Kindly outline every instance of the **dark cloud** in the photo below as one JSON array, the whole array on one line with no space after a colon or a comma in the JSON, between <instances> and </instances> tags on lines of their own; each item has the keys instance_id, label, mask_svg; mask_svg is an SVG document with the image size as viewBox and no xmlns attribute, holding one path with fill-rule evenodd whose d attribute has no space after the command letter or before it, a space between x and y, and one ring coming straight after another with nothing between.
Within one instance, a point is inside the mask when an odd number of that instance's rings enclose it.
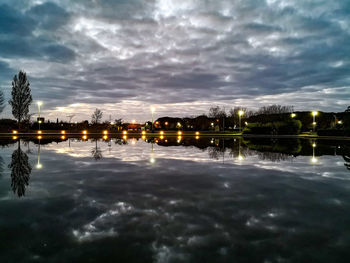
<instances>
[{"instance_id":1,"label":"dark cloud","mask_svg":"<svg viewBox=\"0 0 350 263\"><path fill-rule=\"evenodd\" d=\"M0 0L0 12L5 15L0 17L0 58L13 72L24 68L32 78L33 93L37 99L46 99L51 111L58 107L65 107L63 112L70 111L70 104L82 104L84 108L74 109L83 112L104 102L110 110L116 109L128 114L142 116L140 109L124 110L130 104L146 107L154 103L167 110L167 116L178 108L178 104L200 105L196 109L203 112L212 104L221 104L227 106L243 103L254 108L267 103L293 104L300 110L310 107L322 110L343 110L348 103L345 98L350 96L349 66L350 62L350 11L347 1L299 1L295 0L237 1L157 0L145 1L137 0L41 1L40 5L33 1L10 1ZM1 75L0 84L11 81ZM331 96L322 96L325 91L334 90ZM304 100L308 96L313 105L306 105Z\"/></svg>"}]
</instances>

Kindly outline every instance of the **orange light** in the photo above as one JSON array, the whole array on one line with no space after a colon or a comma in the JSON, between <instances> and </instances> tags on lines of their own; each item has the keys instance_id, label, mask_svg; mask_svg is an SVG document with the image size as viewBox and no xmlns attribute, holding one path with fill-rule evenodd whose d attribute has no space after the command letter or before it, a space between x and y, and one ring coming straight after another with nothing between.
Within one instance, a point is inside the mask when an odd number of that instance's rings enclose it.
<instances>
[{"instance_id":1,"label":"orange light","mask_svg":"<svg viewBox=\"0 0 350 263\"><path fill-rule=\"evenodd\" d=\"M125 136L124 134L123 139L126 140L127 138L126 134Z\"/></svg>"},{"instance_id":2,"label":"orange light","mask_svg":"<svg viewBox=\"0 0 350 263\"><path fill-rule=\"evenodd\" d=\"M87 134L87 130L83 130L82 134L83 132L83 134Z\"/></svg>"},{"instance_id":3,"label":"orange light","mask_svg":"<svg viewBox=\"0 0 350 263\"><path fill-rule=\"evenodd\" d=\"M107 132L109 131L105 130L104 129L103 134L107 135L109 133Z\"/></svg>"},{"instance_id":4,"label":"orange light","mask_svg":"<svg viewBox=\"0 0 350 263\"><path fill-rule=\"evenodd\" d=\"M142 131L143 136L145 133L146 135L146 131Z\"/></svg>"},{"instance_id":5,"label":"orange light","mask_svg":"<svg viewBox=\"0 0 350 263\"><path fill-rule=\"evenodd\" d=\"M182 132L180 131L178 131L178 135L183 135L182 134ZM182 136L180 136L180 137L181 137Z\"/></svg>"},{"instance_id":6,"label":"orange light","mask_svg":"<svg viewBox=\"0 0 350 263\"><path fill-rule=\"evenodd\" d=\"M160 131L160 134L163 135L164 133L164 131Z\"/></svg>"},{"instance_id":7,"label":"orange light","mask_svg":"<svg viewBox=\"0 0 350 263\"><path fill-rule=\"evenodd\" d=\"M194 137L198 140L200 137L198 136Z\"/></svg>"},{"instance_id":8,"label":"orange light","mask_svg":"<svg viewBox=\"0 0 350 263\"><path fill-rule=\"evenodd\" d=\"M165 122L166 127L168 124L168 122Z\"/></svg>"},{"instance_id":9,"label":"orange light","mask_svg":"<svg viewBox=\"0 0 350 263\"><path fill-rule=\"evenodd\" d=\"M62 129L61 134L65 134L65 130L63 130Z\"/></svg>"},{"instance_id":10,"label":"orange light","mask_svg":"<svg viewBox=\"0 0 350 263\"><path fill-rule=\"evenodd\" d=\"M36 137L40 140L41 138L42 140L42 136L39 135L39 136Z\"/></svg>"},{"instance_id":11,"label":"orange light","mask_svg":"<svg viewBox=\"0 0 350 263\"><path fill-rule=\"evenodd\" d=\"M198 131L194 134L199 135L200 133Z\"/></svg>"},{"instance_id":12,"label":"orange light","mask_svg":"<svg viewBox=\"0 0 350 263\"><path fill-rule=\"evenodd\" d=\"M146 136L142 136L142 139L145 140L146 138Z\"/></svg>"},{"instance_id":13,"label":"orange light","mask_svg":"<svg viewBox=\"0 0 350 263\"><path fill-rule=\"evenodd\" d=\"M11 137L14 139L12 140L15 140L19 137L16 136Z\"/></svg>"},{"instance_id":14,"label":"orange light","mask_svg":"<svg viewBox=\"0 0 350 263\"><path fill-rule=\"evenodd\" d=\"M127 131L123 131L123 134L126 135L127 133Z\"/></svg>"},{"instance_id":15,"label":"orange light","mask_svg":"<svg viewBox=\"0 0 350 263\"><path fill-rule=\"evenodd\" d=\"M87 140L87 135L85 135L83 136L82 137L83 140Z\"/></svg>"},{"instance_id":16,"label":"orange light","mask_svg":"<svg viewBox=\"0 0 350 263\"><path fill-rule=\"evenodd\" d=\"M42 131L40 130L37 131L38 134L42 134Z\"/></svg>"},{"instance_id":17,"label":"orange light","mask_svg":"<svg viewBox=\"0 0 350 263\"><path fill-rule=\"evenodd\" d=\"M62 141L63 140L66 138L63 134L61 137Z\"/></svg>"},{"instance_id":18,"label":"orange light","mask_svg":"<svg viewBox=\"0 0 350 263\"><path fill-rule=\"evenodd\" d=\"M160 137L161 140L165 138L164 137L162 134Z\"/></svg>"},{"instance_id":19,"label":"orange light","mask_svg":"<svg viewBox=\"0 0 350 263\"><path fill-rule=\"evenodd\" d=\"M107 140L108 138L107 134L106 136L105 134L103 137L104 140Z\"/></svg>"},{"instance_id":20,"label":"orange light","mask_svg":"<svg viewBox=\"0 0 350 263\"><path fill-rule=\"evenodd\" d=\"M16 134L19 133L15 130L14 129L12 133L14 134Z\"/></svg>"}]
</instances>

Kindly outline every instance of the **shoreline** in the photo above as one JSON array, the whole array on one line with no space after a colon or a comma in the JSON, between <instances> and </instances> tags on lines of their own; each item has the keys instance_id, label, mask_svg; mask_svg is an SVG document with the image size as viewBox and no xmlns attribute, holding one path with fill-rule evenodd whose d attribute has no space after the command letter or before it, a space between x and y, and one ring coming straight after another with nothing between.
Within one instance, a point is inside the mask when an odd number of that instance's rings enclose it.
<instances>
[{"instance_id":1,"label":"shoreline","mask_svg":"<svg viewBox=\"0 0 350 263\"><path fill-rule=\"evenodd\" d=\"M82 132L72 132L66 131L62 134L61 131L46 131L42 130L41 133L35 132L30 132L4 133L0 133L0 138L13 137L35 137L39 136L52 137L58 137L62 136L71 137L79 137L85 135L91 137L98 137L105 136L112 137L129 136L140 137L144 136L149 137L157 137L161 136L176 137L178 136L187 137L195 136L200 137L226 137L267 138L294 139L320 139L343 140L350 140L350 137L342 136L320 136L313 134L286 135L277 135L255 134L248 134L221 132L210 132L204 131L200 132L190 131L181 131L181 135L176 131L163 131L163 133L159 132L144 132L146 133L138 132L110 132L104 133L103 131L99 132L87 132L86 134Z\"/></svg>"}]
</instances>

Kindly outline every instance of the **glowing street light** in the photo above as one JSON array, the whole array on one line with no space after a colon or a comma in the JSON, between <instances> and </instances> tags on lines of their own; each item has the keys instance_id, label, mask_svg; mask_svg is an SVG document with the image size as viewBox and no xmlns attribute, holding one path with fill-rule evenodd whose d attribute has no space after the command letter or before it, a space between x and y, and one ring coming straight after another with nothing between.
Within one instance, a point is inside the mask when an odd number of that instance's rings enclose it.
<instances>
[{"instance_id":1,"label":"glowing street light","mask_svg":"<svg viewBox=\"0 0 350 263\"><path fill-rule=\"evenodd\" d=\"M241 123L241 118L244 114L244 111L243 110L239 110L238 112L239 118L239 122L240 132L242 130Z\"/></svg>"},{"instance_id":2,"label":"glowing street light","mask_svg":"<svg viewBox=\"0 0 350 263\"><path fill-rule=\"evenodd\" d=\"M316 124L317 124L315 120L315 118L318 114L318 112L316 111L312 111L313 121L313 132L315 132Z\"/></svg>"},{"instance_id":3,"label":"glowing street light","mask_svg":"<svg viewBox=\"0 0 350 263\"><path fill-rule=\"evenodd\" d=\"M40 117L40 110L43 103L40 101L37 102L38 108L38 119L39 131L40 129L41 120Z\"/></svg>"},{"instance_id":4,"label":"glowing street light","mask_svg":"<svg viewBox=\"0 0 350 263\"><path fill-rule=\"evenodd\" d=\"M291 113L291 118L295 118L296 116L296 114L295 113Z\"/></svg>"},{"instance_id":5,"label":"glowing street light","mask_svg":"<svg viewBox=\"0 0 350 263\"><path fill-rule=\"evenodd\" d=\"M83 130L82 134L83 132L83 134L87 134L87 130Z\"/></svg>"},{"instance_id":6,"label":"glowing street light","mask_svg":"<svg viewBox=\"0 0 350 263\"><path fill-rule=\"evenodd\" d=\"M106 131L105 129L103 132L104 135L107 135L108 133L107 129Z\"/></svg>"},{"instance_id":7,"label":"glowing street light","mask_svg":"<svg viewBox=\"0 0 350 263\"><path fill-rule=\"evenodd\" d=\"M19 132L15 130L12 131L13 134L17 134Z\"/></svg>"}]
</instances>

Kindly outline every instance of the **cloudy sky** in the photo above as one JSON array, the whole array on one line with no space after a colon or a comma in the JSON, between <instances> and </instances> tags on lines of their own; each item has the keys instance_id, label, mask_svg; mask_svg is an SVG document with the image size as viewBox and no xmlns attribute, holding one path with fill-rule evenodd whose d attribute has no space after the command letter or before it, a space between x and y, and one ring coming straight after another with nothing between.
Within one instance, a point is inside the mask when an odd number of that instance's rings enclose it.
<instances>
[{"instance_id":1,"label":"cloudy sky","mask_svg":"<svg viewBox=\"0 0 350 263\"><path fill-rule=\"evenodd\" d=\"M157 108L156 116L188 116L206 112L211 105L219 105L229 108L239 104L253 108L274 103L294 105L296 110L314 109L332 111L343 111L350 103L350 6L348 0L151 0L21 0L0 0L0 86L8 100L11 92L11 78L21 69L27 72L31 85L34 100L44 101L43 116L52 119L65 119L68 114L76 114L75 121L89 119L94 108L99 107L104 111L104 119L115 118L143 120L150 119L150 105ZM10 116L10 107L6 106L3 116ZM31 112L38 112L34 104Z\"/></svg>"}]
</instances>

